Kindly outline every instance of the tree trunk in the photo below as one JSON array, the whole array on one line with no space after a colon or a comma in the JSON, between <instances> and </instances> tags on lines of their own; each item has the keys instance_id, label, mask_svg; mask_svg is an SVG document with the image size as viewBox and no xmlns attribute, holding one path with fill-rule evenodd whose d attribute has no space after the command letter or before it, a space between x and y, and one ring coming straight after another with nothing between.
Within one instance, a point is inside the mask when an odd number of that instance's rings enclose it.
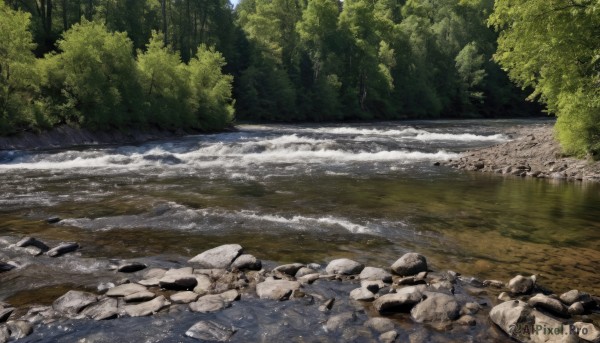
<instances>
[{"instance_id":1,"label":"tree trunk","mask_svg":"<svg viewBox=\"0 0 600 343\"><path fill-rule=\"evenodd\" d=\"M68 15L67 4L67 0L63 0L62 3L62 13L63 27L63 31L66 31L68 28Z\"/></svg>"}]
</instances>

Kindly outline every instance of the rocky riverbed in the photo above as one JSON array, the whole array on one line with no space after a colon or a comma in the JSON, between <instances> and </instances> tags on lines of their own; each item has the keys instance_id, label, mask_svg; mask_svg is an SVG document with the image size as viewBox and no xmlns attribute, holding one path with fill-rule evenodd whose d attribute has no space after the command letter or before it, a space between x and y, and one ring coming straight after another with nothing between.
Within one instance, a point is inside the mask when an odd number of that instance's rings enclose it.
<instances>
[{"instance_id":1,"label":"rocky riverbed","mask_svg":"<svg viewBox=\"0 0 600 343\"><path fill-rule=\"evenodd\" d=\"M405 253L388 267L370 266L345 258L332 259L327 265L299 263L278 264L261 260L245 251L239 244L226 244L208 250L185 260L168 259L105 260L97 259L92 263L103 271L94 272L98 279L94 287L65 288L63 294L47 301L34 296L26 300L11 295L0 306L0 341L81 341L90 342L129 341L165 342L178 341L299 341L408 342L508 342L514 339L521 342L600 342L600 332L598 328L599 298L579 290L564 290L558 295L540 285L536 276L515 276L511 281L481 280L448 270L434 270L419 253ZM32 237L3 237L0 241L0 291L14 279L35 278L24 271L37 265L48 266L54 264L74 266L85 262L78 252L79 244L72 242L48 244ZM63 274L77 275L77 267L72 267ZM55 272L55 278L61 278L60 272Z\"/></svg>"},{"instance_id":2,"label":"rocky riverbed","mask_svg":"<svg viewBox=\"0 0 600 343\"><path fill-rule=\"evenodd\" d=\"M600 181L600 161L584 160L566 156L562 152L560 145L555 138L553 123L542 123L533 125L517 126L506 130L506 134L512 137L511 141L497 145L464 153L460 158L447 160L444 164L457 169L472 171L493 173L523 177L544 178L561 180Z\"/></svg>"}]
</instances>

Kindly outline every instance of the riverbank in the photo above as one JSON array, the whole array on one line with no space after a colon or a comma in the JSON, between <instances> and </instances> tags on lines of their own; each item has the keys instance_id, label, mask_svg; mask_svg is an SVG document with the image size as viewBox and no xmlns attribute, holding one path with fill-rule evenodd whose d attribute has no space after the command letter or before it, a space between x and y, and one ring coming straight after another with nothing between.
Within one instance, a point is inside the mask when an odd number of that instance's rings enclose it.
<instances>
[{"instance_id":1,"label":"riverbank","mask_svg":"<svg viewBox=\"0 0 600 343\"><path fill-rule=\"evenodd\" d=\"M521 342L541 342L555 337L549 330L563 330L564 342L597 342L600 338L597 324L600 299L582 291L570 290L557 297L538 283L536 277L517 276L507 282L495 280L480 280L448 270L433 270L424 255L407 252L388 267L366 266L358 261L343 258L333 259L326 266L315 263L290 263L281 265L261 261L237 244L226 244L205 251L188 260L150 263L145 259L84 261L77 243L60 243L54 248L35 238L2 237L0 254L14 258L2 263L0 278L4 281L35 277L26 271L42 267L47 263L69 264L81 274L90 273L84 263L95 265L98 281L96 289L63 287L60 295L46 302L32 293L27 302L19 297L9 297L0 307L0 342L24 338L31 341L77 340L110 341L269 341L303 339L322 341L383 342L482 341L511 342L511 337ZM548 330L536 329L539 324Z\"/></svg>"},{"instance_id":2,"label":"riverbank","mask_svg":"<svg viewBox=\"0 0 600 343\"><path fill-rule=\"evenodd\" d=\"M507 129L504 133L513 138L511 141L493 146L464 153L459 159L447 160L444 164L456 169L528 177L558 179L556 180L600 181L600 161L583 160L563 155L559 143L554 137L553 123L543 123L524 126L518 126Z\"/></svg>"}]
</instances>

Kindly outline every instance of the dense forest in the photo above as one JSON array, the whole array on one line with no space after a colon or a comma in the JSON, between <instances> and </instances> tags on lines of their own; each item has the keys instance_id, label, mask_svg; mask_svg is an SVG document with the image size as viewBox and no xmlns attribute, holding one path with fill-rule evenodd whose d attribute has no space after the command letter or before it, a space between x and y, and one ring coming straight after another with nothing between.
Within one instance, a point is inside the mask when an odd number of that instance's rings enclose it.
<instances>
[{"instance_id":1,"label":"dense forest","mask_svg":"<svg viewBox=\"0 0 600 343\"><path fill-rule=\"evenodd\" d=\"M547 104L549 112L558 114L560 135L570 153L583 154L599 150L598 54L595 42L598 20L595 2L583 0L522 1L507 0L243 0L235 7L227 0L0 0L0 133L9 134L23 130L45 128L64 123L99 129L126 128L152 125L167 128L221 129L234 119L258 121L322 121L454 117L489 117L539 114L540 108L524 99L533 90L531 97Z\"/></svg>"}]
</instances>

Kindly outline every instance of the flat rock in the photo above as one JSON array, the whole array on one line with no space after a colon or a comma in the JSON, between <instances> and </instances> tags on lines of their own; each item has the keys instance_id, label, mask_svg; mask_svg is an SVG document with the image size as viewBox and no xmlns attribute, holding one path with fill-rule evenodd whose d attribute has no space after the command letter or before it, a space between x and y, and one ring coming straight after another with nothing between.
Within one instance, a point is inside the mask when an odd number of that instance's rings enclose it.
<instances>
[{"instance_id":1,"label":"flat rock","mask_svg":"<svg viewBox=\"0 0 600 343\"><path fill-rule=\"evenodd\" d=\"M231 265L231 268L235 268L241 270L260 270L262 267L262 262L254 256L250 254L242 254L235 259Z\"/></svg>"},{"instance_id":2,"label":"flat rock","mask_svg":"<svg viewBox=\"0 0 600 343\"><path fill-rule=\"evenodd\" d=\"M152 292L145 290L146 291L142 291L130 294L124 297L124 301L127 303L134 302L141 302L151 300L155 298L156 294Z\"/></svg>"},{"instance_id":3,"label":"flat rock","mask_svg":"<svg viewBox=\"0 0 600 343\"><path fill-rule=\"evenodd\" d=\"M392 283L392 275L388 272L381 268L371 267L367 266L360 272L359 279L361 280L382 281L386 283Z\"/></svg>"},{"instance_id":4,"label":"flat rock","mask_svg":"<svg viewBox=\"0 0 600 343\"><path fill-rule=\"evenodd\" d=\"M160 280L159 278L150 278L148 279L144 279L137 282L139 284L148 287L154 287L159 286Z\"/></svg>"},{"instance_id":5,"label":"flat rock","mask_svg":"<svg viewBox=\"0 0 600 343\"><path fill-rule=\"evenodd\" d=\"M148 267L145 264L137 262L127 262L122 264L117 267L117 272L127 273L131 273L139 271L144 269Z\"/></svg>"},{"instance_id":6,"label":"flat rock","mask_svg":"<svg viewBox=\"0 0 600 343\"><path fill-rule=\"evenodd\" d=\"M586 341L596 343L600 343L600 330L594 325L590 323L577 322L573 324L578 330L578 337Z\"/></svg>"},{"instance_id":7,"label":"flat rock","mask_svg":"<svg viewBox=\"0 0 600 343\"><path fill-rule=\"evenodd\" d=\"M415 305L420 302L423 297L423 291L424 287L420 286L409 286L400 289L395 293L388 294L378 297L373 303L374 308L380 313L389 312L407 312Z\"/></svg>"},{"instance_id":8,"label":"flat rock","mask_svg":"<svg viewBox=\"0 0 600 343\"><path fill-rule=\"evenodd\" d=\"M535 284L535 277L525 277L521 275L518 275L511 279L508 284L508 287L511 293L516 294L528 294L532 291Z\"/></svg>"},{"instance_id":9,"label":"flat rock","mask_svg":"<svg viewBox=\"0 0 600 343\"><path fill-rule=\"evenodd\" d=\"M154 278L159 279L165 276L167 270L160 268L151 268L145 272L144 277L146 279L152 279Z\"/></svg>"},{"instance_id":10,"label":"flat rock","mask_svg":"<svg viewBox=\"0 0 600 343\"><path fill-rule=\"evenodd\" d=\"M54 301L52 306L54 310L68 315L75 315L79 313L82 309L91 304L97 302L97 296L91 293L72 290L66 293Z\"/></svg>"},{"instance_id":11,"label":"flat rock","mask_svg":"<svg viewBox=\"0 0 600 343\"><path fill-rule=\"evenodd\" d=\"M223 309L228 307L232 304L219 295L204 295L196 301L189 304L190 311L204 313L215 312Z\"/></svg>"},{"instance_id":12,"label":"flat rock","mask_svg":"<svg viewBox=\"0 0 600 343\"><path fill-rule=\"evenodd\" d=\"M163 277L159 281L159 287L170 290L191 290L198 285L197 275L193 275L193 269L189 267L184 268L176 269L171 269L167 271Z\"/></svg>"},{"instance_id":13,"label":"flat rock","mask_svg":"<svg viewBox=\"0 0 600 343\"><path fill-rule=\"evenodd\" d=\"M282 300L288 300L292 293L300 289L300 283L296 281L278 280L269 280L260 283L256 285L256 290L257 294L261 299Z\"/></svg>"},{"instance_id":14,"label":"flat rock","mask_svg":"<svg viewBox=\"0 0 600 343\"><path fill-rule=\"evenodd\" d=\"M331 316L327 321L325 325L325 329L329 332L333 332L340 331L347 327L349 323L356 321L356 315L352 312L346 312L337 315Z\"/></svg>"},{"instance_id":15,"label":"flat rock","mask_svg":"<svg viewBox=\"0 0 600 343\"><path fill-rule=\"evenodd\" d=\"M236 290L228 290L228 291L218 294L220 297L226 301L231 302L235 301L240 299L240 295L238 291Z\"/></svg>"},{"instance_id":16,"label":"flat rock","mask_svg":"<svg viewBox=\"0 0 600 343\"><path fill-rule=\"evenodd\" d=\"M398 332L394 330L392 330L381 334L379 337L380 342L385 343L391 343L395 342L398 336Z\"/></svg>"},{"instance_id":17,"label":"flat rock","mask_svg":"<svg viewBox=\"0 0 600 343\"><path fill-rule=\"evenodd\" d=\"M185 335L189 337L203 341L221 342L225 342L229 340L236 331L233 328L226 326L214 321L200 321L195 324L186 331Z\"/></svg>"},{"instance_id":18,"label":"flat rock","mask_svg":"<svg viewBox=\"0 0 600 343\"><path fill-rule=\"evenodd\" d=\"M304 267L302 267L296 272L295 277L298 278L308 275L315 274L315 273L319 274L318 273L316 270L310 268Z\"/></svg>"},{"instance_id":19,"label":"flat rock","mask_svg":"<svg viewBox=\"0 0 600 343\"><path fill-rule=\"evenodd\" d=\"M327 265L326 270L327 274L351 275L355 275L360 273L364 269L364 265L355 261L346 258L337 259L332 261Z\"/></svg>"},{"instance_id":20,"label":"flat rock","mask_svg":"<svg viewBox=\"0 0 600 343\"><path fill-rule=\"evenodd\" d=\"M312 273L314 274L310 274L298 277L297 280L303 284L312 284L312 283L320 278L320 274L318 273Z\"/></svg>"},{"instance_id":21,"label":"flat rock","mask_svg":"<svg viewBox=\"0 0 600 343\"><path fill-rule=\"evenodd\" d=\"M406 253L395 262L391 267L392 271L397 274L403 276L408 276L417 274L421 272L426 272L428 267L426 259L423 255L416 253Z\"/></svg>"},{"instance_id":22,"label":"flat rock","mask_svg":"<svg viewBox=\"0 0 600 343\"><path fill-rule=\"evenodd\" d=\"M95 320L102 320L111 319L117 317L118 313L118 303L117 299L107 297L94 304L91 305L85 308L81 313L85 316Z\"/></svg>"},{"instance_id":23,"label":"flat rock","mask_svg":"<svg viewBox=\"0 0 600 343\"><path fill-rule=\"evenodd\" d=\"M361 287L355 289L350 292L350 298L354 300L361 301L370 301L374 300L375 296L372 292L365 288Z\"/></svg>"},{"instance_id":24,"label":"flat rock","mask_svg":"<svg viewBox=\"0 0 600 343\"><path fill-rule=\"evenodd\" d=\"M549 311L555 314L561 315L563 316L568 314L567 308L557 299L552 298L540 293L532 297L528 301L529 305L539 309L544 309Z\"/></svg>"},{"instance_id":25,"label":"flat rock","mask_svg":"<svg viewBox=\"0 0 600 343\"><path fill-rule=\"evenodd\" d=\"M388 332L389 331L394 330L395 326L394 321L388 318L376 317L375 317L368 319L364 324L364 326L372 329L380 333Z\"/></svg>"},{"instance_id":26,"label":"flat rock","mask_svg":"<svg viewBox=\"0 0 600 343\"><path fill-rule=\"evenodd\" d=\"M15 244L16 247L26 248L27 247L34 247L38 249L43 252L50 250L50 249L46 244L39 240L33 237L25 237Z\"/></svg>"},{"instance_id":27,"label":"flat rock","mask_svg":"<svg viewBox=\"0 0 600 343\"><path fill-rule=\"evenodd\" d=\"M165 297L161 295L153 300L134 305L128 305L123 308L126 314L132 317L138 317L151 315L159 311L164 307L169 305L169 302L165 298Z\"/></svg>"},{"instance_id":28,"label":"flat rock","mask_svg":"<svg viewBox=\"0 0 600 343\"><path fill-rule=\"evenodd\" d=\"M194 263L198 265L203 268L219 268L224 269L229 268L233 261L242 253L243 249L240 245L236 244L227 244L205 251L200 254L189 260L190 263Z\"/></svg>"},{"instance_id":29,"label":"flat rock","mask_svg":"<svg viewBox=\"0 0 600 343\"><path fill-rule=\"evenodd\" d=\"M200 295L196 293L191 291L186 291L182 292L176 293L170 296L170 299L172 303L177 304L188 304L197 300L199 296Z\"/></svg>"},{"instance_id":30,"label":"flat rock","mask_svg":"<svg viewBox=\"0 0 600 343\"><path fill-rule=\"evenodd\" d=\"M272 270L274 271L272 272L278 272L286 274L290 276L295 276L298 271L302 268L306 266L305 265L300 263L293 263L291 264L287 264L278 266Z\"/></svg>"},{"instance_id":31,"label":"flat rock","mask_svg":"<svg viewBox=\"0 0 600 343\"><path fill-rule=\"evenodd\" d=\"M147 289L146 287L139 284L131 283L126 283L128 284L123 284L110 289L106 292L106 295L110 297L125 297L131 294L146 291Z\"/></svg>"},{"instance_id":32,"label":"flat rock","mask_svg":"<svg viewBox=\"0 0 600 343\"><path fill-rule=\"evenodd\" d=\"M417 304L411 311L411 315L414 320L419 323L430 323L434 322L438 324L443 322L447 322L455 320L460 316L460 307L454 296L448 295L443 293L429 292L425 292L426 299Z\"/></svg>"},{"instance_id":33,"label":"flat rock","mask_svg":"<svg viewBox=\"0 0 600 343\"><path fill-rule=\"evenodd\" d=\"M198 294L203 295L209 292L209 291L212 287L212 281L209 276L202 274L198 274L200 275L195 275L197 283L193 290L194 292Z\"/></svg>"},{"instance_id":34,"label":"flat rock","mask_svg":"<svg viewBox=\"0 0 600 343\"><path fill-rule=\"evenodd\" d=\"M57 246L47 251L46 254L51 257L59 257L65 254L76 251L78 248L79 250L79 244L75 242L64 242L62 243L61 243Z\"/></svg>"}]
</instances>

